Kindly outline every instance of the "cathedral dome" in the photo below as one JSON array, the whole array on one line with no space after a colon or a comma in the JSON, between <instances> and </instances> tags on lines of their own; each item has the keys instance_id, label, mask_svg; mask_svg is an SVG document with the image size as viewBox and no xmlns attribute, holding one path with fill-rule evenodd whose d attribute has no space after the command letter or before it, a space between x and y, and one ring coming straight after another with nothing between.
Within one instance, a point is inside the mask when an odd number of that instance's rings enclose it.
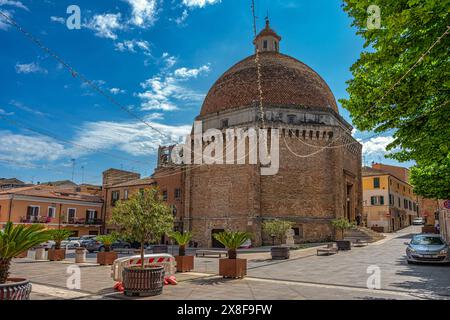
<instances>
[{"instance_id":1,"label":"cathedral dome","mask_svg":"<svg viewBox=\"0 0 450 320\"><path fill-rule=\"evenodd\" d=\"M317 73L305 64L292 57L279 53L279 42L281 38L271 29L267 20L266 28L255 38L254 44L259 53L263 102L264 106L287 107L297 107L302 106L314 108L315 107L330 108L338 112L335 97L326 83ZM219 78L208 92L203 104L200 115L202 116L236 108L255 106L259 105L258 72L254 54L234 65Z\"/></svg>"}]
</instances>

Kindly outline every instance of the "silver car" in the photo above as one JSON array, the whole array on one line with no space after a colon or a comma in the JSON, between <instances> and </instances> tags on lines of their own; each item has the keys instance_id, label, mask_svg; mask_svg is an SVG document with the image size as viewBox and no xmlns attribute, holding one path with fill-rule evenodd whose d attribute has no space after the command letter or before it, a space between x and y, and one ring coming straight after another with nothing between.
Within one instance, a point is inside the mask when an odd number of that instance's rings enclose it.
<instances>
[{"instance_id":1,"label":"silver car","mask_svg":"<svg viewBox=\"0 0 450 320\"><path fill-rule=\"evenodd\" d=\"M407 243L406 254L408 263L450 263L450 256L449 247L441 237L437 234L419 234L413 236L411 242Z\"/></svg>"}]
</instances>

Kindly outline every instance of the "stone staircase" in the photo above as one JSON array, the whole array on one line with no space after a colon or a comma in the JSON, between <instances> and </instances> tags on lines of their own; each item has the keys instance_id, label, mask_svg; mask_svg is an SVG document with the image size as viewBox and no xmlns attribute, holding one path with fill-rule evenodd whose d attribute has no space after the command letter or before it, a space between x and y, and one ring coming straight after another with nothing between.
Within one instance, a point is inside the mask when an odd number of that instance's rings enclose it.
<instances>
[{"instance_id":1,"label":"stone staircase","mask_svg":"<svg viewBox=\"0 0 450 320\"><path fill-rule=\"evenodd\" d=\"M344 238L345 240L354 241L358 240L358 239L363 241L372 242L378 241L384 238L385 238L385 236L372 230L368 228L359 226L349 230L346 230L344 234Z\"/></svg>"}]
</instances>

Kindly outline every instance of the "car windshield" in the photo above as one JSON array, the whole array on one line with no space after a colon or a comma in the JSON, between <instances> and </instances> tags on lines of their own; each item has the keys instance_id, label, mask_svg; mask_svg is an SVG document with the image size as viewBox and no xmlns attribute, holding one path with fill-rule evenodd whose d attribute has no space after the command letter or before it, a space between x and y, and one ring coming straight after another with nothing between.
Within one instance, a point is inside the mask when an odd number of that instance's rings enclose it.
<instances>
[{"instance_id":1,"label":"car windshield","mask_svg":"<svg viewBox=\"0 0 450 320\"><path fill-rule=\"evenodd\" d=\"M416 245L442 245L443 243L443 242L440 238L436 237L422 236L418 237L414 237L411 242L411 244Z\"/></svg>"}]
</instances>

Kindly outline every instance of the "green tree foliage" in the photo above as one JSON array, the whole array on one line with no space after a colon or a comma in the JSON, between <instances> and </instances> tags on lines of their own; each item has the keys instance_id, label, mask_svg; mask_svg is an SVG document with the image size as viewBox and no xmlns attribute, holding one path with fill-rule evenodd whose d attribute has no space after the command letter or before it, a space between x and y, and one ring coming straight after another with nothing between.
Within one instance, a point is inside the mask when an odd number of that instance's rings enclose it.
<instances>
[{"instance_id":1,"label":"green tree foliage","mask_svg":"<svg viewBox=\"0 0 450 320\"><path fill-rule=\"evenodd\" d=\"M18 225L14 226L12 222L8 222L3 230L0 230L0 284L5 283L8 277L11 259L29 249L50 240L52 234L42 225L31 225L27 226L23 225Z\"/></svg>"},{"instance_id":2,"label":"green tree foliage","mask_svg":"<svg viewBox=\"0 0 450 320\"><path fill-rule=\"evenodd\" d=\"M177 231L176 232L172 232L170 233L170 237L174 239L177 243L179 246L179 256L185 256L185 252L186 246L192 238L192 233L188 232L180 233L182 232Z\"/></svg>"},{"instance_id":3,"label":"green tree foliage","mask_svg":"<svg viewBox=\"0 0 450 320\"><path fill-rule=\"evenodd\" d=\"M237 249L242 245L249 239L251 238L251 234L247 232L230 231L228 232L224 232L218 233L213 235L215 239L225 246L228 250L228 255L229 259L236 259L237 255Z\"/></svg>"},{"instance_id":4,"label":"green tree foliage","mask_svg":"<svg viewBox=\"0 0 450 320\"><path fill-rule=\"evenodd\" d=\"M110 223L118 227L118 231L124 238L141 243L141 257L142 263L141 267L144 268L144 251L146 242L156 242L160 240L162 236L173 230L173 217L171 208L163 201L156 188L152 188L135 193L127 201L118 201L114 209Z\"/></svg>"},{"instance_id":5,"label":"green tree foliage","mask_svg":"<svg viewBox=\"0 0 450 320\"><path fill-rule=\"evenodd\" d=\"M112 244L118 239L118 235L114 233L110 234L102 235L100 235L95 238L95 240L100 242L104 245L105 249L105 252L109 252L111 249Z\"/></svg>"},{"instance_id":6,"label":"green tree foliage","mask_svg":"<svg viewBox=\"0 0 450 320\"><path fill-rule=\"evenodd\" d=\"M335 228L341 231L342 240L344 237L344 231L355 227L356 226L355 224L350 222L345 218L338 218L340 219L335 219L331 221L331 225Z\"/></svg>"},{"instance_id":7,"label":"green tree foliage","mask_svg":"<svg viewBox=\"0 0 450 320\"><path fill-rule=\"evenodd\" d=\"M275 219L263 222L262 227L262 228L269 236L273 236L277 237L280 241L280 243L283 243L283 240L286 235L287 231L291 229L293 225L293 222L283 220Z\"/></svg>"},{"instance_id":8,"label":"green tree foliage","mask_svg":"<svg viewBox=\"0 0 450 320\"><path fill-rule=\"evenodd\" d=\"M450 167L448 158L450 153L450 127L449 123L450 103L450 61L449 57L450 39L450 29L449 0L344 0L343 8L353 20L353 25L357 30L357 34L364 37L366 50L351 68L353 79L348 81L348 90L350 98L341 100L342 106L350 111L353 123L359 130L374 130L379 133L394 129L394 141L387 147L391 152L389 157L402 161L414 160L417 166L411 171L417 194L435 198L450 198L449 183ZM367 28L371 13L366 12L370 5L377 5L380 9L380 29Z\"/></svg>"}]
</instances>

